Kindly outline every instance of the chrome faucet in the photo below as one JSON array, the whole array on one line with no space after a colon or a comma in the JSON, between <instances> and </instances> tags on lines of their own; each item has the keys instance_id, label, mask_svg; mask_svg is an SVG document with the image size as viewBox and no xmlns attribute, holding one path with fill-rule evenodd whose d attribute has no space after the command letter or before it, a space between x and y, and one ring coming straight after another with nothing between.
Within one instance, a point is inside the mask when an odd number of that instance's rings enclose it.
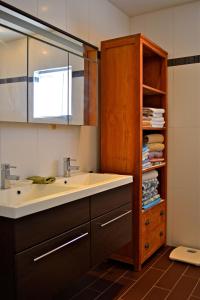
<instances>
[{"instance_id":1,"label":"chrome faucet","mask_svg":"<svg viewBox=\"0 0 200 300\"><path fill-rule=\"evenodd\" d=\"M69 157L65 157L64 160L64 177L70 177L71 175L71 170L79 170L79 166L71 166L71 161L77 161L73 159L72 159Z\"/></svg>"},{"instance_id":2,"label":"chrome faucet","mask_svg":"<svg viewBox=\"0 0 200 300\"><path fill-rule=\"evenodd\" d=\"M2 189L6 189L10 187L9 180L19 180L20 177L16 175L11 175L10 173L10 169L13 168L17 168L14 166L10 166L10 164L1 164L1 177L0 184L1 182L0 188Z\"/></svg>"}]
</instances>

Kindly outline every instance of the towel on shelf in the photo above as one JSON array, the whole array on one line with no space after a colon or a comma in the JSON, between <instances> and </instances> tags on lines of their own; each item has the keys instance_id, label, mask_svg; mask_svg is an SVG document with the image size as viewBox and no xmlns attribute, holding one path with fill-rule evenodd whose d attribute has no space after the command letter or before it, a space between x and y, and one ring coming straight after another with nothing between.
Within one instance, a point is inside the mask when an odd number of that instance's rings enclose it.
<instances>
[{"instance_id":1,"label":"towel on shelf","mask_svg":"<svg viewBox=\"0 0 200 300\"><path fill-rule=\"evenodd\" d=\"M151 115L149 114L154 114L154 115L158 114L162 114L165 113L165 109L161 108L157 108L147 107L143 107L143 113L147 114Z\"/></svg>"},{"instance_id":2,"label":"towel on shelf","mask_svg":"<svg viewBox=\"0 0 200 300\"><path fill-rule=\"evenodd\" d=\"M33 182L33 184L49 184L55 182L56 178L54 177L49 176L49 177L36 176L32 176L27 178L28 180L32 180Z\"/></svg>"},{"instance_id":3,"label":"towel on shelf","mask_svg":"<svg viewBox=\"0 0 200 300\"><path fill-rule=\"evenodd\" d=\"M164 135L160 134L147 134L149 135L145 135L144 138L144 142L147 143L163 143L164 139Z\"/></svg>"},{"instance_id":4,"label":"towel on shelf","mask_svg":"<svg viewBox=\"0 0 200 300\"><path fill-rule=\"evenodd\" d=\"M156 158L163 158L163 151L153 151L149 152L149 159Z\"/></svg>"},{"instance_id":5,"label":"towel on shelf","mask_svg":"<svg viewBox=\"0 0 200 300\"><path fill-rule=\"evenodd\" d=\"M142 180L144 183L145 180L154 179L158 177L158 171L157 170L154 170L147 172L142 175Z\"/></svg>"},{"instance_id":6,"label":"towel on shelf","mask_svg":"<svg viewBox=\"0 0 200 300\"><path fill-rule=\"evenodd\" d=\"M157 151L161 151L164 150L165 147L164 144L160 143L149 143L148 145L150 153L152 150L153 152Z\"/></svg>"}]
</instances>

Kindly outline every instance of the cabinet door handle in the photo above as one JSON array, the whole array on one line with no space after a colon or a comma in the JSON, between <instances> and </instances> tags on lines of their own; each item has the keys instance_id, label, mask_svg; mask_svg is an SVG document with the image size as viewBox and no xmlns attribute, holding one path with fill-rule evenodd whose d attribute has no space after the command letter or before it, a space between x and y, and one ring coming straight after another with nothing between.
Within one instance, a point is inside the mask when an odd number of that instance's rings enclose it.
<instances>
[{"instance_id":1,"label":"cabinet door handle","mask_svg":"<svg viewBox=\"0 0 200 300\"><path fill-rule=\"evenodd\" d=\"M149 249L150 245L149 243L145 243L144 247L146 248L144 249Z\"/></svg>"},{"instance_id":2,"label":"cabinet door handle","mask_svg":"<svg viewBox=\"0 0 200 300\"><path fill-rule=\"evenodd\" d=\"M164 214L165 214L163 210L160 211L160 216L164 216Z\"/></svg>"},{"instance_id":3,"label":"cabinet door handle","mask_svg":"<svg viewBox=\"0 0 200 300\"><path fill-rule=\"evenodd\" d=\"M112 219L105 223L99 225L102 227L104 227L110 224L119 219L120 219L125 216L131 213L133 211L131 210L128 211Z\"/></svg>"},{"instance_id":4,"label":"cabinet door handle","mask_svg":"<svg viewBox=\"0 0 200 300\"><path fill-rule=\"evenodd\" d=\"M81 239L89 234L88 232L85 233L75 238L68 242L61 245L60 246L53 249L33 259L34 261L35 262L36 262L53 253L56 252L61 249Z\"/></svg>"},{"instance_id":5,"label":"cabinet door handle","mask_svg":"<svg viewBox=\"0 0 200 300\"><path fill-rule=\"evenodd\" d=\"M160 237L162 237L164 234L162 230L160 233Z\"/></svg>"}]
</instances>

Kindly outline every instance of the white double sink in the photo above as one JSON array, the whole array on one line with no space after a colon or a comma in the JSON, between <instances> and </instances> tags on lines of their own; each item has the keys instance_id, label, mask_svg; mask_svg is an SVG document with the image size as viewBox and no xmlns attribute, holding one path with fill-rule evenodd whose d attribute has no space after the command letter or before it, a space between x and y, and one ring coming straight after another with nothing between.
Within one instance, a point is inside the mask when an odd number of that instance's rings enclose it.
<instances>
[{"instance_id":1,"label":"white double sink","mask_svg":"<svg viewBox=\"0 0 200 300\"><path fill-rule=\"evenodd\" d=\"M58 177L55 182L51 184L32 184L32 183L17 185L5 190L0 190L0 216L12 218L18 218L47 209L73 201L117 187L133 182L133 177L126 175L109 174L99 173L84 173L68 178Z\"/></svg>"}]
</instances>

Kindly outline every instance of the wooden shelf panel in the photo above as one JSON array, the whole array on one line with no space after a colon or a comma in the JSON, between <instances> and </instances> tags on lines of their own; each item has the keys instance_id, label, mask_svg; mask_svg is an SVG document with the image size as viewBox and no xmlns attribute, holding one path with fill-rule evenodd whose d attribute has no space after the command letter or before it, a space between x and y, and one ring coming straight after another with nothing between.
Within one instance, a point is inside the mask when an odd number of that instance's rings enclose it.
<instances>
[{"instance_id":1,"label":"wooden shelf panel","mask_svg":"<svg viewBox=\"0 0 200 300\"><path fill-rule=\"evenodd\" d=\"M161 128L149 127L142 127L142 130L154 130L152 131L156 130L163 131L161 130L166 130L166 127Z\"/></svg>"},{"instance_id":2,"label":"wooden shelf panel","mask_svg":"<svg viewBox=\"0 0 200 300\"><path fill-rule=\"evenodd\" d=\"M146 95L165 95L166 93L166 92L152 87L147 85L143 84L143 94Z\"/></svg>"},{"instance_id":3,"label":"wooden shelf panel","mask_svg":"<svg viewBox=\"0 0 200 300\"><path fill-rule=\"evenodd\" d=\"M142 170L143 173L145 173L149 171L151 171L155 169L161 168L167 165L166 164L165 162L163 163L162 163L158 165L153 166Z\"/></svg>"}]
</instances>

